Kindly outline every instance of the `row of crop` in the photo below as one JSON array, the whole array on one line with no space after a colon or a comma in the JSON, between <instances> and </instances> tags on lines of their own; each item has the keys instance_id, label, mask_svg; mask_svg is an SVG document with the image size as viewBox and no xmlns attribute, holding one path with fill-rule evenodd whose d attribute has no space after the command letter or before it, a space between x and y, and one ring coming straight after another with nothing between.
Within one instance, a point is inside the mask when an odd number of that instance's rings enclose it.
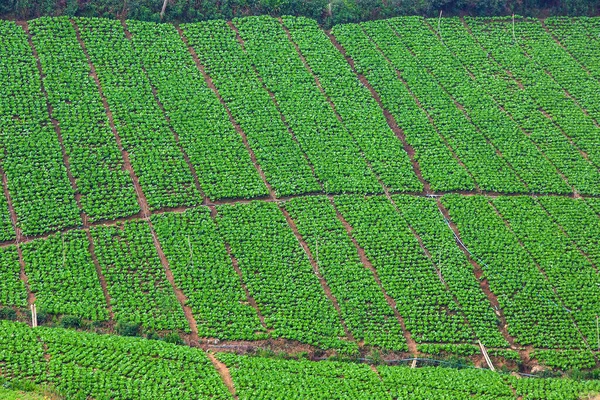
<instances>
[{"instance_id":1,"label":"row of crop","mask_svg":"<svg viewBox=\"0 0 600 400\"><path fill-rule=\"evenodd\" d=\"M89 252L89 242L85 232L78 230L74 230L67 233L53 235L46 239L39 239L22 245L22 250L26 273L30 289L36 296L36 305L39 311L54 314L68 314L95 321L105 321L108 317L106 302L100 284L96 270Z\"/></svg>"},{"instance_id":2,"label":"row of crop","mask_svg":"<svg viewBox=\"0 0 600 400\"><path fill-rule=\"evenodd\" d=\"M503 311L507 321L507 330L519 344L545 348L582 348L583 343L569 316L568 310L561 306L550 285L538 269L529 254L519 245L518 241L489 203L487 198L480 196L467 196L449 195L441 199L449 211L451 219L457 224L462 240L475 259L481 266L492 292L497 296L500 307Z\"/></svg>"},{"instance_id":3,"label":"row of crop","mask_svg":"<svg viewBox=\"0 0 600 400\"><path fill-rule=\"evenodd\" d=\"M372 274L361 262L355 248L342 223L336 216L336 211L327 197L311 197L292 199L284 204L295 223L299 232L315 259L321 274L327 282L339 304L343 319L356 340L362 340L365 344L393 350L407 350L401 327Z\"/></svg>"},{"instance_id":4,"label":"row of crop","mask_svg":"<svg viewBox=\"0 0 600 400\"><path fill-rule=\"evenodd\" d=\"M0 374L8 379L29 379L53 385L58 392L70 399L105 398L190 399L204 398L225 399L231 398L218 374L205 354L199 350L158 341L83 333L56 328L43 328L32 329L23 324L0 321Z\"/></svg>"},{"instance_id":5,"label":"row of crop","mask_svg":"<svg viewBox=\"0 0 600 400\"><path fill-rule=\"evenodd\" d=\"M231 198L249 198L268 194L267 190L256 170L242 140L231 123L225 110L214 93L209 89L183 41L173 25L148 23L132 20L127 22L127 26L132 35L133 47L142 63L175 132L183 149L188 156L197 174L200 186L209 199Z\"/></svg>"},{"instance_id":6,"label":"row of crop","mask_svg":"<svg viewBox=\"0 0 600 400\"><path fill-rule=\"evenodd\" d=\"M573 131L587 131L583 126L589 129L590 121L585 124L576 116L569 118L561 117L568 107L577 107L573 102L566 101L564 92L556 87L549 76L542 71L532 68L533 63L524 56L517 47L505 45L501 46L493 46L495 58L491 58L484 47L472 36L460 19L455 18L444 19L443 46L439 45L431 48L437 58L459 70L463 65L475 78L473 83L489 94L493 99L518 125L550 160L565 176L570 184L580 193L594 194L599 193L600 172L592 163L584 159L566 135ZM518 60L504 67L495 60ZM540 109L546 110L552 115L551 119L544 115ZM501 35L491 35L490 38L501 38ZM428 28L425 33L434 34ZM510 73L505 71L506 67L510 68ZM523 84L523 90L518 86Z\"/></svg>"},{"instance_id":7,"label":"row of crop","mask_svg":"<svg viewBox=\"0 0 600 400\"><path fill-rule=\"evenodd\" d=\"M234 31L229 28L225 21L209 21L196 24L187 24L182 26L185 36L203 64L235 120L247 136L248 141L268 181L278 196L307 193L318 191L320 188L300 148L286 128L274 103L253 70L251 60L238 43Z\"/></svg>"},{"instance_id":8,"label":"row of crop","mask_svg":"<svg viewBox=\"0 0 600 400\"><path fill-rule=\"evenodd\" d=\"M116 321L142 324L144 327L157 330L172 330L179 329L189 331L189 327L183 313L182 308L175 296L172 288L166 278L165 273L153 242L149 226L145 221L134 221L107 227L96 227L91 232L98 261L103 274L106 279L107 287Z\"/></svg>"},{"instance_id":9,"label":"row of crop","mask_svg":"<svg viewBox=\"0 0 600 400\"><path fill-rule=\"evenodd\" d=\"M465 324L460 308L455 302L440 280L431 261L427 257L406 223L386 197L376 197L340 196L335 199L335 204L340 212L353 228L352 235L365 252L366 256L375 268L385 290L396 302L397 308L414 340L418 342L467 342L473 339L472 330Z\"/></svg>"},{"instance_id":10,"label":"row of crop","mask_svg":"<svg viewBox=\"0 0 600 400\"><path fill-rule=\"evenodd\" d=\"M534 23L526 22L515 24L515 34L518 39L517 42L521 47L538 65L549 73L563 89L573 96L592 118L599 122L600 116L600 81L587 73L578 62L553 39L537 19Z\"/></svg>"},{"instance_id":11,"label":"row of crop","mask_svg":"<svg viewBox=\"0 0 600 400\"><path fill-rule=\"evenodd\" d=\"M112 132L108 124L105 110L97 87L90 73L90 67L77 39L75 30L67 18L42 18L32 21L29 25L33 43L37 51L44 76L43 81L52 110L52 116L58 122L66 153L69 158L70 170L76 182L77 190L81 195L80 200L81 206L91 222L103 219L113 219L138 213L139 209L129 174L123 168L123 160Z\"/></svg>"},{"instance_id":12,"label":"row of crop","mask_svg":"<svg viewBox=\"0 0 600 400\"><path fill-rule=\"evenodd\" d=\"M483 91L481 87L471 79L468 73L438 39L435 34L424 22L422 17L388 20L388 24L396 35L396 46L383 50L392 53L404 45L416 58L420 67L428 69L434 78L462 108L464 114L479 132L499 150L504 160L511 165L515 172L523 181L531 192L546 193L569 193L571 189L556 171L556 167L540 152L532 142L497 104L491 96Z\"/></svg>"},{"instance_id":13,"label":"row of crop","mask_svg":"<svg viewBox=\"0 0 600 400\"><path fill-rule=\"evenodd\" d=\"M202 350L144 339L119 337L77 332L56 328L30 328L24 324L0 321L0 375L7 379L25 379L53 385L61 394L73 399L104 398L193 399L199 398L226 399L232 398L206 354ZM599 381L578 381L567 379L535 379L519 378L482 369L456 369L436 367L409 368L405 366L376 366L346 362L295 360L243 356L230 353L219 353L215 355L229 369L238 399L278 399L299 398L322 399L503 399L511 398L576 400L600 392Z\"/></svg>"},{"instance_id":14,"label":"row of crop","mask_svg":"<svg viewBox=\"0 0 600 400\"><path fill-rule=\"evenodd\" d=\"M378 366L374 371L366 365L325 361L318 362L272 359L242 356L220 352L217 357L229 368L237 394L240 399L260 398L367 399L509 399L519 398L533 400L551 399L576 400L599 391L600 387L597 381L578 381L566 379L529 379L500 374L482 369L455 369L435 367L409 368L405 366Z\"/></svg>"},{"instance_id":15,"label":"row of crop","mask_svg":"<svg viewBox=\"0 0 600 400\"><path fill-rule=\"evenodd\" d=\"M600 304L596 299L600 298L600 278L597 272L591 264L579 251L565 234L561 232L542 207L533 198L525 197L505 197L492 200L494 206L509 224L511 230L520 241L546 275L549 282L555 289L558 297L571 314L588 343L593 343L597 333L596 318L600 313Z\"/></svg>"},{"instance_id":16,"label":"row of crop","mask_svg":"<svg viewBox=\"0 0 600 400\"><path fill-rule=\"evenodd\" d=\"M119 21L98 19L77 18L76 22L83 42L98 76L124 150L128 152L132 165L151 210L169 207L199 204L200 195L195 188L190 170L187 165L163 114L154 98L150 84L142 69L131 43L125 36L123 28Z\"/></svg>"},{"instance_id":17,"label":"row of crop","mask_svg":"<svg viewBox=\"0 0 600 400\"><path fill-rule=\"evenodd\" d=\"M230 245L232 253L237 260L249 293L256 301L268 328L273 328L272 335L316 345L322 348L350 349L354 345L342 340L344 333L337 314L314 273L308 258L299 244L280 209L274 203L260 202L253 202L248 204L228 205L217 207L218 215L217 220L222 238Z\"/></svg>"},{"instance_id":18,"label":"row of crop","mask_svg":"<svg viewBox=\"0 0 600 400\"><path fill-rule=\"evenodd\" d=\"M591 75L598 79L600 78L600 69L598 52L600 51L600 41L598 41L598 27L594 22L594 18L581 18L551 17L544 20L544 23L550 34L554 36L567 51L589 71Z\"/></svg>"},{"instance_id":19,"label":"row of crop","mask_svg":"<svg viewBox=\"0 0 600 400\"><path fill-rule=\"evenodd\" d=\"M2 167L8 179L8 188L18 219L18 224L25 235L33 235L77 225L81 223L73 191L68 180L57 136L48 116L45 98L42 93L40 75L25 32L21 27L10 21L0 21L0 71L0 126L2 133ZM15 234L11 231L6 200L3 195L0 204L1 219L0 232L3 240L14 238Z\"/></svg>"},{"instance_id":20,"label":"row of crop","mask_svg":"<svg viewBox=\"0 0 600 400\"><path fill-rule=\"evenodd\" d=\"M475 19L465 19L475 40L482 46L489 57L487 63L496 68L510 71L511 75L521 83L524 89L502 94L500 89L497 97L506 97L508 103L516 103L508 111L517 118L521 114L522 125L533 124L529 129L533 137L541 139L556 129L541 122L534 125L534 118L541 120L549 118L541 118L534 108L539 108L545 111L552 122L557 124L573 141L575 145L587 153L591 161L599 165L599 155L597 143L599 128L594 125L592 119L583 112L580 107L567 97L562 86L546 73L547 68L540 64L519 46L514 46L511 25L504 23L488 23ZM518 98L512 93L521 93L528 96L531 100L525 100L520 104L516 102ZM575 185L581 178L567 174L569 170L562 170ZM562 164L568 163L568 158L564 156ZM518 25L532 25L528 22L523 22ZM525 108L529 103L529 111ZM557 46L553 50L560 50ZM558 136L553 134L556 140Z\"/></svg>"},{"instance_id":21,"label":"row of crop","mask_svg":"<svg viewBox=\"0 0 600 400\"><path fill-rule=\"evenodd\" d=\"M317 76L324 91L334 105L346 128L356 141L375 172L386 186L395 191L408 191L417 192L423 189L412 169L408 156L404 150L401 142L387 124L383 113L367 88L363 86L344 58L314 21L306 18L283 17L283 22L313 72Z\"/></svg>"},{"instance_id":22,"label":"row of crop","mask_svg":"<svg viewBox=\"0 0 600 400\"><path fill-rule=\"evenodd\" d=\"M266 16L238 19L234 21L244 42L244 47L268 89L274 94L282 113L314 168L315 174L322 183L326 193L381 193L382 189L362 156L359 148L353 138L339 121L311 75L302 62L280 23L273 18Z\"/></svg>"},{"instance_id":23,"label":"row of crop","mask_svg":"<svg viewBox=\"0 0 600 400\"><path fill-rule=\"evenodd\" d=\"M419 107L408 88L399 80L396 71L374 47L359 25L351 24L337 25L332 31L335 38L343 47L346 53L354 62L354 66L357 72L366 78L379 95L384 108L388 110L405 135L407 142L415 151L415 158L419 163L424 179L430 183L432 189L437 191L446 190L471 190L476 187L468 172L454 159L451 151L436 131L436 127L430 124L427 113ZM412 74L418 74L420 70L414 70Z\"/></svg>"},{"instance_id":24,"label":"row of crop","mask_svg":"<svg viewBox=\"0 0 600 400\"><path fill-rule=\"evenodd\" d=\"M556 223L562 227L567 234L575 243L579 249L583 251L597 268L600 267L600 220L599 215L589 208L586 202L595 203L591 200L575 200L567 198L541 197L538 199L542 205L556 222ZM596 209L600 212L600 206Z\"/></svg>"},{"instance_id":25,"label":"row of crop","mask_svg":"<svg viewBox=\"0 0 600 400\"><path fill-rule=\"evenodd\" d=\"M495 149L464 113L457 106L454 100L436 80L411 53L400 40L396 33L384 21L362 24L365 31L382 55L386 57L404 80L434 121L438 132L442 135L471 174L480 189L505 192L524 192L525 188L517 175L507 164L505 160L496 153Z\"/></svg>"},{"instance_id":26,"label":"row of crop","mask_svg":"<svg viewBox=\"0 0 600 400\"><path fill-rule=\"evenodd\" d=\"M24 307L27 303L27 293L26 288L23 282L20 278L20 271L21 269L17 250L14 246L0 249L0 305L7 306L13 306Z\"/></svg>"},{"instance_id":27,"label":"row of crop","mask_svg":"<svg viewBox=\"0 0 600 400\"><path fill-rule=\"evenodd\" d=\"M395 203L408 223L416 232L429 252L433 261L440 272L452 293L457 299L461 306L462 311L465 315L477 338L488 347L508 347L497 327L500 322L494 313L494 309L479 286L472 267L465 255L457 245L452 231L447 225L434 199L399 195L392 198Z\"/></svg>"},{"instance_id":28,"label":"row of crop","mask_svg":"<svg viewBox=\"0 0 600 400\"><path fill-rule=\"evenodd\" d=\"M164 252L167 258L177 286L186 296L197 323L199 336L223 339L244 339L249 340L258 338L257 333L264 333L254 309L249 305L240 284L240 280L234 269L230 258L207 208L200 207L181 213L166 213L153 216L152 221Z\"/></svg>"}]
</instances>

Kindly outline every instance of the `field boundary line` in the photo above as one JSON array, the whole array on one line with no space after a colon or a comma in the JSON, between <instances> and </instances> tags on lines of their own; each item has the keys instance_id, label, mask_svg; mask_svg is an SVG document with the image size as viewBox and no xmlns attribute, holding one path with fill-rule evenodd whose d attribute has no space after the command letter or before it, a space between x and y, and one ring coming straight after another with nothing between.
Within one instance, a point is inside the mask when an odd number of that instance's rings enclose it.
<instances>
[{"instance_id":1,"label":"field boundary line","mask_svg":"<svg viewBox=\"0 0 600 400\"><path fill-rule=\"evenodd\" d=\"M207 350L206 354L216 371L219 375L222 381L222 382L235 400L238 400L238 396L236 395L236 391L234 383L228 367L224 363L217 359L217 357L211 352Z\"/></svg>"}]
</instances>

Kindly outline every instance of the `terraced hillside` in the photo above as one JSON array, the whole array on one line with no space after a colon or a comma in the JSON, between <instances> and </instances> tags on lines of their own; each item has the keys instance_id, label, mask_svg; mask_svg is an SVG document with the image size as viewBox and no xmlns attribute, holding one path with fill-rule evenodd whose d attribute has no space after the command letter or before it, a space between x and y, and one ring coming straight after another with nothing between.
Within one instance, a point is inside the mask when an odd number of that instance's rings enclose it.
<instances>
[{"instance_id":1,"label":"terraced hillside","mask_svg":"<svg viewBox=\"0 0 600 400\"><path fill-rule=\"evenodd\" d=\"M27 22L0 21L0 134L3 194L0 199L0 314L30 322L29 309L35 304L41 325L58 325L61 319L108 334L130 326L146 334L179 334L187 345L215 350L270 347L289 352L364 355L375 350L392 358L455 354L471 358L476 365L487 366L481 349L486 348L494 363L529 371L539 364L556 369L593 369L599 365L600 263L600 18L440 19L409 17L336 26L327 32L306 18L267 16L180 25L84 18L42 18ZM383 398L404 396L394 384L405 379L401 369L364 370L360 368L343 376L356 376L362 388L343 382L356 395L368 385ZM261 380L262 362L222 355L222 362L234 369L233 380L241 393ZM0 347L0 375L24 377L10 369L11 356ZM493 397L519 395L520 389L498 377L501 381ZM57 334L47 327L26 335L51 343ZM35 353L36 360L63 356L49 346ZM303 367L280 365L281 375ZM41 376L46 367L25 377ZM253 378L243 371L257 370Z\"/></svg>"}]
</instances>

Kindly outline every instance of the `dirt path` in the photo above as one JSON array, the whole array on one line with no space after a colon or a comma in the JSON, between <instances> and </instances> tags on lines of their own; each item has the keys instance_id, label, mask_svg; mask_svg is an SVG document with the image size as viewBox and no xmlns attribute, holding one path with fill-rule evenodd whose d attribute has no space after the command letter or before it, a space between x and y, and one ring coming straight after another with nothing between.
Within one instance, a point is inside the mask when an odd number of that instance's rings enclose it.
<instances>
[{"instance_id":1,"label":"dirt path","mask_svg":"<svg viewBox=\"0 0 600 400\"><path fill-rule=\"evenodd\" d=\"M330 300L338 314L339 319L347 337L350 341L355 342L355 339L352 333L348 328L343 317L339 304L326 281L320 273L319 266L314 257L308 245L300 234L295 223L292 219L287 210L282 206L279 207L294 235L306 254L312 267L314 272L318 279L328 299Z\"/></svg>"},{"instance_id":2,"label":"dirt path","mask_svg":"<svg viewBox=\"0 0 600 400\"><path fill-rule=\"evenodd\" d=\"M165 109L163 104L158 96L158 92L149 75L145 66L140 57L140 66L151 88L152 93L156 103L163 115L179 149L190 171L194 181L194 185L203 198L205 205L209 202L200 184L196 170L189 157L182 145L178 134L175 130L168 114ZM132 44L132 48L134 47L131 31L129 31L125 20L120 20L126 37Z\"/></svg>"},{"instance_id":3,"label":"dirt path","mask_svg":"<svg viewBox=\"0 0 600 400\"><path fill-rule=\"evenodd\" d=\"M112 307L110 296L107 288L107 284L106 279L103 273L95 252L95 246L89 229L88 227L85 231L89 244L88 249L93 261L100 283L105 300L107 305L107 309L109 314L109 321L111 324L111 329L114 321L114 313Z\"/></svg>"},{"instance_id":4,"label":"dirt path","mask_svg":"<svg viewBox=\"0 0 600 400\"><path fill-rule=\"evenodd\" d=\"M227 113L230 122L238 134L239 134L255 168L259 174L268 191L271 198L275 198L273 189L267 180L264 172L258 162L255 154L249 143L247 136L239 124L235 119L229 108L220 94L213 81L206 71L194 49L189 43L181 28L177 26L177 30L182 40L187 47L198 69L201 73L207 85L213 92Z\"/></svg>"},{"instance_id":5,"label":"dirt path","mask_svg":"<svg viewBox=\"0 0 600 400\"><path fill-rule=\"evenodd\" d=\"M363 248L358 243L352 234L352 228L339 211L335 205L331 197L330 201L335 210L337 218L340 220L357 251L362 264L366 268L373 274L374 279L384 296L388 304L392 310L402 329L403 335L407 343L409 351L413 357L417 357L418 355L417 344L406 327L404 319L398 311L395 300L388 294L383 285L377 271L368 258Z\"/></svg>"},{"instance_id":6,"label":"dirt path","mask_svg":"<svg viewBox=\"0 0 600 400\"><path fill-rule=\"evenodd\" d=\"M562 298L558 293L554 284L550 280L547 274L534 255L525 245L521 239L516 234L513 230L509 222L500 212L492 202L488 200L489 204L495 212L502 220L509 231L519 243L519 244L532 260L538 270L543 276L548 283L562 308L567 311L570 319L585 345L589 351L592 351L587 339L580 329L571 312L566 307ZM593 354L597 364L599 362L597 354Z\"/></svg>"},{"instance_id":7,"label":"dirt path","mask_svg":"<svg viewBox=\"0 0 600 400\"><path fill-rule=\"evenodd\" d=\"M314 166L304 149L303 149L294 132L285 117L273 92L267 87L256 66L252 63L251 65L256 77L273 102L282 122L287 129L293 140L298 146L302 153L303 157L309 166L314 177L323 190L323 184L317 175L316 175ZM246 52L244 40L241 36L237 27L229 20L228 25L235 33L236 39L244 52Z\"/></svg>"},{"instance_id":8,"label":"dirt path","mask_svg":"<svg viewBox=\"0 0 600 400\"><path fill-rule=\"evenodd\" d=\"M226 365L217 359L214 354L210 352L205 352L220 376L223 382L235 400L239 397L236 395L236 391L233 380L229 371Z\"/></svg>"}]
</instances>

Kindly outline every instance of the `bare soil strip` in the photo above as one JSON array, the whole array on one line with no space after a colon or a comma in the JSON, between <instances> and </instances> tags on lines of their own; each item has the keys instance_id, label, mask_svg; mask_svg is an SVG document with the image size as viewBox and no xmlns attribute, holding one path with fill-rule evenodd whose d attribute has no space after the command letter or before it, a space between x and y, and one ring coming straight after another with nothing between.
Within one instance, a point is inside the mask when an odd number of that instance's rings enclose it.
<instances>
[{"instance_id":1,"label":"bare soil strip","mask_svg":"<svg viewBox=\"0 0 600 400\"><path fill-rule=\"evenodd\" d=\"M193 47L189 43L181 28L178 26L176 27L181 39L185 44L195 63L198 69L202 75L207 85L213 92L227 113L230 122L236 131L241 137L244 145L250 156L253 164L255 168L258 172L261 178L267 187L269 194L273 192L271 187L267 180L263 171L257 160L254 152L250 146L246 135L239 124L234 118L229 108L220 94L213 81L206 71Z\"/></svg>"},{"instance_id":2,"label":"bare soil strip","mask_svg":"<svg viewBox=\"0 0 600 400\"><path fill-rule=\"evenodd\" d=\"M508 332L506 319L502 309L501 309L496 295L491 291L488 280L484 275L483 269L476 260L474 260L467 248L462 245L463 241L462 240L457 226L451 219L448 211L438 198L437 203L438 208L446 220L456 239L457 245L463 252L470 263L473 267L473 272L477 281L481 289L486 296L490 304L494 310L501 323L498 328L505 340L509 343L511 348L516 349L517 347L515 340ZM530 362L529 357L525 357L524 353L520 352L521 359L526 364Z\"/></svg>"},{"instance_id":3,"label":"bare soil strip","mask_svg":"<svg viewBox=\"0 0 600 400\"><path fill-rule=\"evenodd\" d=\"M257 78L262 85L264 90L268 93L276 108L280 115L281 120L291 136L293 141L297 143L298 146L301 150L303 156L310 168L312 173L319 185L323 188L323 185L319 178L315 172L314 166L306 153L302 148L295 134L287 122L286 118L282 112L278 102L273 92L267 87L254 64L252 64L252 68ZM244 41L240 35L237 27L229 20L228 25L235 33L237 41L239 42L244 52L245 50L245 45Z\"/></svg>"},{"instance_id":4,"label":"bare soil strip","mask_svg":"<svg viewBox=\"0 0 600 400\"><path fill-rule=\"evenodd\" d=\"M407 343L409 351L414 357L418 357L417 344L416 342L412 337L406 326L404 319L398 311L395 300L388 294L383 285L377 271L368 258L363 248L358 243L352 234L352 228L339 211L335 205L331 196L330 201L335 210L337 217L343 225L349 237L357 250L360 260L364 267L371 271L376 282L385 297L386 301L393 311L396 318L400 324L402 329L403 335Z\"/></svg>"},{"instance_id":5,"label":"bare soil strip","mask_svg":"<svg viewBox=\"0 0 600 400\"><path fill-rule=\"evenodd\" d=\"M498 216L502 219L507 228L513 235L517 240L519 244L527 253L531 258L535 264L539 272L543 275L545 279L549 284L553 292L560 303L560 306L566 310L568 310L553 284L550 281L546 273L539 263L535 257L525 245L522 241L513 231L508 220L503 216L492 202L488 201L490 205L494 210ZM571 312L569 312L569 317L575 328L589 351L593 351L592 350L586 338L581 331L576 322ZM598 362L598 358L596 354L593 354L597 364Z\"/></svg>"},{"instance_id":6,"label":"bare soil strip","mask_svg":"<svg viewBox=\"0 0 600 400\"><path fill-rule=\"evenodd\" d=\"M27 22L23 22L22 26L27 36L29 46L36 61L36 65L40 76L40 83L41 91L46 101L47 112L55 131L58 139L62 154L63 161L69 181L73 190L76 203L80 211L80 217L84 227L86 227L88 218L81 205L81 194L78 190L75 178L72 174L68 155L65 148L61 130L59 125L59 121L53 118L53 108L50 103L47 91L44 84L44 75L40 59L32 40L32 36L29 30Z\"/></svg>"},{"instance_id":7,"label":"bare soil strip","mask_svg":"<svg viewBox=\"0 0 600 400\"><path fill-rule=\"evenodd\" d=\"M423 186L425 193L431 193L431 189L430 185L423 177L420 166L415 158L415 151L408 143L403 130L399 126L390 112L383 105L380 97L365 77L364 75L358 73L353 59L347 55L346 51L331 33L324 31L332 43L336 48L344 57L349 64L351 68L360 81L370 92L372 96L376 101L381 109L390 128L401 142L405 151L408 155L412 165L414 172Z\"/></svg>"},{"instance_id":8,"label":"bare soil strip","mask_svg":"<svg viewBox=\"0 0 600 400\"><path fill-rule=\"evenodd\" d=\"M210 352L205 352L219 374L223 382L235 400L239 399L238 398L233 381L231 376L229 370L225 364L220 361Z\"/></svg>"},{"instance_id":9,"label":"bare soil strip","mask_svg":"<svg viewBox=\"0 0 600 400\"><path fill-rule=\"evenodd\" d=\"M173 135L176 143L192 175L196 189L202 196L204 200L204 205L208 202L207 198L201 187L195 168L186 152L181 144L178 133L174 129L170 119L162 103L159 98L156 88L152 82L145 67L140 58L140 66L151 88L153 96L167 123L169 129ZM132 33L128 30L125 19L121 21L125 35L128 40L132 41Z\"/></svg>"},{"instance_id":10,"label":"bare soil strip","mask_svg":"<svg viewBox=\"0 0 600 400\"><path fill-rule=\"evenodd\" d=\"M309 248L309 247L298 231L297 227L288 212L284 207L280 206L279 207L296 238L306 254L313 268L313 270L319 281L326 295L333 305L338 314L339 319L347 337L351 341L356 341L352 333L348 328L343 318L339 304L336 298L331 291L329 286L319 271L319 267Z\"/></svg>"},{"instance_id":11,"label":"bare soil strip","mask_svg":"<svg viewBox=\"0 0 600 400\"><path fill-rule=\"evenodd\" d=\"M128 170L132 179L136 193L138 202L142 211L142 218L147 221L152 235L153 242L165 272L166 277L172 287L177 299L180 303L192 332L191 337L192 341L199 343L197 324L192 313L191 309L187 304L187 299L181 290L176 286L174 278L167 259L162 248L150 218L152 214L148 205L147 200L143 192L138 179L131 165L128 154L123 148L121 142L120 138L114 124L114 120L94 67L81 38L79 29L75 22L71 21L76 31L77 38L85 54L93 76L98 88L100 94L112 129L119 148L122 154L125 168Z\"/></svg>"}]
</instances>

